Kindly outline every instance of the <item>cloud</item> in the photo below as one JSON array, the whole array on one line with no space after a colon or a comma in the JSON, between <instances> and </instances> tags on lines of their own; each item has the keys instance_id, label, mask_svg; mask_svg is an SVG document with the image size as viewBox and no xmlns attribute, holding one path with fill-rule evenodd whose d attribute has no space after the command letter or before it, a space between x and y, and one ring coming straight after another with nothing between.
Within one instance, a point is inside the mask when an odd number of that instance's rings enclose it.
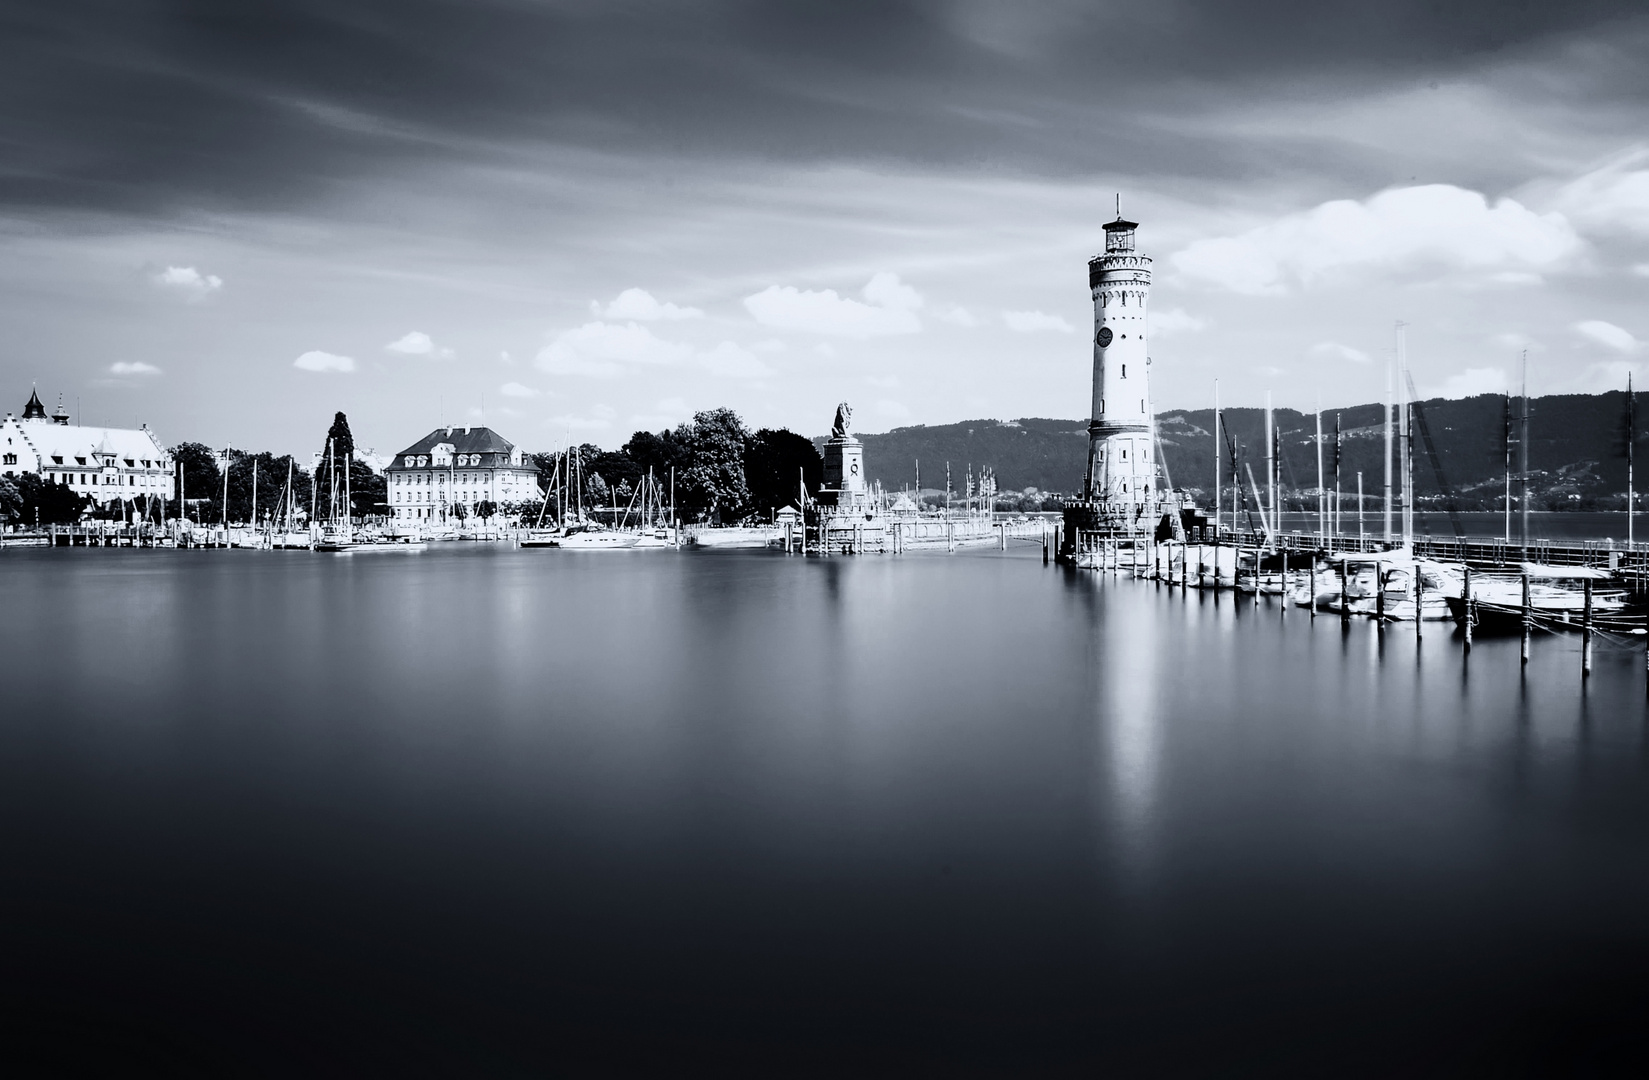
<instances>
[{"instance_id":1,"label":"cloud","mask_svg":"<svg viewBox=\"0 0 1649 1080\"><path fill-rule=\"evenodd\" d=\"M506 397L522 399L533 398L540 396L541 392L535 388L529 387L518 382L511 381L501 385L498 392Z\"/></svg>"},{"instance_id":2,"label":"cloud","mask_svg":"<svg viewBox=\"0 0 1649 1080\"><path fill-rule=\"evenodd\" d=\"M764 378L774 374L773 370L753 353L730 341L723 341L712 349L698 354L695 361L715 375L732 378Z\"/></svg>"},{"instance_id":3,"label":"cloud","mask_svg":"<svg viewBox=\"0 0 1649 1080\"><path fill-rule=\"evenodd\" d=\"M1235 236L1197 240L1170 258L1177 273L1192 281L1248 295L1283 294L1296 287L1310 287L1335 272L1359 268L1402 269L1411 276L1420 267L1492 273L1523 273L1560 267L1579 253L1584 244L1561 213L1537 214L1514 200L1503 198L1491 205L1482 194L1445 184L1388 189L1363 202L1335 200Z\"/></svg>"},{"instance_id":4,"label":"cloud","mask_svg":"<svg viewBox=\"0 0 1649 1080\"><path fill-rule=\"evenodd\" d=\"M782 340L775 338L769 338L758 342L751 346L752 350L759 353L771 353L775 354L786 352L788 347Z\"/></svg>"},{"instance_id":5,"label":"cloud","mask_svg":"<svg viewBox=\"0 0 1649 1080\"><path fill-rule=\"evenodd\" d=\"M295 360L293 366L302 370L324 373L336 372L347 373L355 371L355 361L349 357L316 350L303 353Z\"/></svg>"},{"instance_id":6,"label":"cloud","mask_svg":"<svg viewBox=\"0 0 1649 1080\"><path fill-rule=\"evenodd\" d=\"M971 328L978 325L978 321L968 309L959 305L952 305L944 309L933 312L933 317L941 321L954 325Z\"/></svg>"},{"instance_id":7,"label":"cloud","mask_svg":"<svg viewBox=\"0 0 1649 1080\"><path fill-rule=\"evenodd\" d=\"M1002 317L1005 324L1012 330L1022 333L1031 333L1043 331L1055 331L1063 333L1074 333L1074 328L1061 316L1047 314L1040 311L1003 311Z\"/></svg>"},{"instance_id":8,"label":"cloud","mask_svg":"<svg viewBox=\"0 0 1649 1080\"><path fill-rule=\"evenodd\" d=\"M591 311L601 318L609 320L642 321L694 319L703 317L704 312L698 308L681 307L669 302L661 303L649 293L639 288L628 288L603 308L598 302L591 301Z\"/></svg>"},{"instance_id":9,"label":"cloud","mask_svg":"<svg viewBox=\"0 0 1649 1080\"><path fill-rule=\"evenodd\" d=\"M161 374L161 368L142 362L114 362L110 368L110 372L117 376L148 376Z\"/></svg>"},{"instance_id":10,"label":"cloud","mask_svg":"<svg viewBox=\"0 0 1649 1080\"><path fill-rule=\"evenodd\" d=\"M1624 389L1630 376L1637 390L1649 383L1649 371L1641 361L1618 359L1589 365L1575 377L1569 380L1569 389L1573 392L1596 394Z\"/></svg>"},{"instance_id":11,"label":"cloud","mask_svg":"<svg viewBox=\"0 0 1649 1080\"><path fill-rule=\"evenodd\" d=\"M608 429L612 426L611 422L617 411L609 406L599 404L592 407L587 416L567 414L549 418L545 423L548 428L569 431L595 431Z\"/></svg>"},{"instance_id":12,"label":"cloud","mask_svg":"<svg viewBox=\"0 0 1649 1080\"><path fill-rule=\"evenodd\" d=\"M1632 271L1635 275L1643 277L1649 277L1649 263L1641 263L1633 266Z\"/></svg>"},{"instance_id":13,"label":"cloud","mask_svg":"<svg viewBox=\"0 0 1649 1080\"><path fill-rule=\"evenodd\" d=\"M867 303L840 296L833 290L805 291L789 286L773 286L743 299L744 306L756 321L765 326L859 339L917 332L923 327L915 312L922 307L922 298L913 288L902 283L896 274L883 272L875 275L861 292Z\"/></svg>"},{"instance_id":14,"label":"cloud","mask_svg":"<svg viewBox=\"0 0 1649 1080\"><path fill-rule=\"evenodd\" d=\"M901 379L896 375L887 375L885 376L867 376L865 380L867 384L878 388L891 389L901 386Z\"/></svg>"},{"instance_id":15,"label":"cloud","mask_svg":"<svg viewBox=\"0 0 1649 1080\"><path fill-rule=\"evenodd\" d=\"M878 413L897 420L908 419L911 414L910 408L898 401L889 399L881 399L876 402L876 408Z\"/></svg>"},{"instance_id":16,"label":"cloud","mask_svg":"<svg viewBox=\"0 0 1649 1080\"><path fill-rule=\"evenodd\" d=\"M1638 148L1563 186L1556 195L1556 205L1589 231L1613 234L1623 230L1649 236L1649 168L1642 167L1649 163L1649 149Z\"/></svg>"},{"instance_id":17,"label":"cloud","mask_svg":"<svg viewBox=\"0 0 1649 1080\"><path fill-rule=\"evenodd\" d=\"M1320 358L1328 358L1341 360L1359 364L1368 364L1372 358L1364 351L1334 341L1324 341L1313 345L1309 351L1310 355Z\"/></svg>"},{"instance_id":18,"label":"cloud","mask_svg":"<svg viewBox=\"0 0 1649 1080\"><path fill-rule=\"evenodd\" d=\"M1466 398L1483 394L1502 394L1507 392L1509 381L1506 371L1500 368L1480 367L1467 369L1448 378L1434 392L1435 396L1450 399Z\"/></svg>"},{"instance_id":19,"label":"cloud","mask_svg":"<svg viewBox=\"0 0 1649 1080\"><path fill-rule=\"evenodd\" d=\"M629 424L632 430L644 430L653 431L671 428L691 418L692 412L684 399L677 397L658 400L652 413L635 413L629 419Z\"/></svg>"},{"instance_id":20,"label":"cloud","mask_svg":"<svg viewBox=\"0 0 1649 1080\"><path fill-rule=\"evenodd\" d=\"M449 359L455 355L452 349L437 345L429 335L421 331L412 330L399 339L384 346L387 351L410 356L425 356L437 359Z\"/></svg>"},{"instance_id":21,"label":"cloud","mask_svg":"<svg viewBox=\"0 0 1649 1080\"><path fill-rule=\"evenodd\" d=\"M1149 316L1149 329L1151 334L1157 337L1169 336L1181 333L1193 333L1202 330L1206 324L1204 319L1194 316L1182 309L1176 307L1157 312L1151 312Z\"/></svg>"},{"instance_id":22,"label":"cloud","mask_svg":"<svg viewBox=\"0 0 1649 1080\"><path fill-rule=\"evenodd\" d=\"M201 299L221 289L224 283L218 275L202 274L194 267L168 266L165 270L155 275L154 280L160 286L183 293L191 300Z\"/></svg>"},{"instance_id":23,"label":"cloud","mask_svg":"<svg viewBox=\"0 0 1649 1080\"><path fill-rule=\"evenodd\" d=\"M690 347L658 338L646 327L633 322L622 325L593 321L573 330L563 332L537 353L534 364L543 371L555 374L608 378L619 376L626 365L663 366L686 362L693 352Z\"/></svg>"},{"instance_id":24,"label":"cloud","mask_svg":"<svg viewBox=\"0 0 1649 1080\"><path fill-rule=\"evenodd\" d=\"M1491 343L1497 346L1511 350L1517 350L1528 349L1532 351L1541 350L1545 347L1531 336L1520 332L1504 332L1493 335L1490 339Z\"/></svg>"},{"instance_id":25,"label":"cloud","mask_svg":"<svg viewBox=\"0 0 1649 1080\"><path fill-rule=\"evenodd\" d=\"M1627 330L1611 323L1600 320L1586 320L1573 324L1573 330L1594 342L1621 353L1635 352L1641 343Z\"/></svg>"}]
</instances>

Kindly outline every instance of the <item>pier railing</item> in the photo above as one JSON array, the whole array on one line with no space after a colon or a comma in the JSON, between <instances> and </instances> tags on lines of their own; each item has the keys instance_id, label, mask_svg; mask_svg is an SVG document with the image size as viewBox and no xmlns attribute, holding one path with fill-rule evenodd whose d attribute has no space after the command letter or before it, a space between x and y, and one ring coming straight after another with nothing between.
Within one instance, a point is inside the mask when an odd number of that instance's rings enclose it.
<instances>
[{"instance_id":1,"label":"pier railing","mask_svg":"<svg viewBox=\"0 0 1649 1080\"><path fill-rule=\"evenodd\" d=\"M1453 562L1485 567L1510 567L1526 561L1559 566L1588 566L1636 576L1649 575L1649 543L1628 545L1618 540L1564 540L1545 538L1507 541L1503 538L1415 536L1412 549L1418 557L1444 562ZM1275 546L1290 551L1327 551L1333 553L1379 553L1402 545L1376 538L1301 532L1276 534ZM1259 532L1246 532L1234 537L1222 536L1222 543L1238 542L1247 547L1265 546L1270 538Z\"/></svg>"}]
</instances>

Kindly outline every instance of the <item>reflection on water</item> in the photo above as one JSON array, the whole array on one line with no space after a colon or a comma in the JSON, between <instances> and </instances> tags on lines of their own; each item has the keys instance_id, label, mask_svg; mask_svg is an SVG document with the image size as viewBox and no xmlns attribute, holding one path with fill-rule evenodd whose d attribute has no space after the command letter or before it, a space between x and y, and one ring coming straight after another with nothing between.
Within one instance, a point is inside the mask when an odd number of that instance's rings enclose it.
<instances>
[{"instance_id":1,"label":"reflection on water","mask_svg":"<svg viewBox=\"0 0 1649 1080\"><path fill-rule=\"evenodd\" d=\"M8 682L0 734L0 944L9 1042L203 1072L270 1071L664 1071L693 1056L768 1072L804 1059L825 1072L1170 1072L1236 1064L1258 1070L1357 1073L1583 1062L1639 1028L1630 1006L1644 961L1649 772L1642 648L1603 648L1583 690L1577 637L1541 637L1525 674L1513 639L1479 639L1468 665L1446 627L1389 629L1041 565L1038 551L811 560L758 553L584 553L440 547L421 554L319 557L303 552L6 551L0 558L0 647Z\"/></svg>"}]
</instances>

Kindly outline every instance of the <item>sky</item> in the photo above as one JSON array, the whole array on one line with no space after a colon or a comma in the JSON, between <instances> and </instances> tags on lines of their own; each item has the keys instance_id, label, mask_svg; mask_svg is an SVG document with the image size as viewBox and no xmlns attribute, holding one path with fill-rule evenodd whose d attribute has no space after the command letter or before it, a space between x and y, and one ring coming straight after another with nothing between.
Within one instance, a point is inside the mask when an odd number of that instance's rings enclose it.
<instances>
[{"instance_id":1,"label":"sky","mask_svg":"<svg viewBox=\"0 0 1649 1080\"><path fill-rule=\"evenodd\" d=\"M627 2L623 0L312 0L180 3L10 0L0 11L0 407L19 412L32 386L91 425L150 424L163 439L312 454L336 410L347 412L359 444L390 454L442 423L486 423L531 451L587 441L610 447L725 404L756 425L823 434L841 400L862 432L980 418L1085 417L1091 374L1092 309L1085 269L1120 201L1153 265L1152 404L1161 411L1221 404L1332 407L1380 399L1399 337L1420 394L1455 397L1518 387L1526 349L1530 393L1596 392L1649 374L1649 18L1641 3L1430 0L1206 2Z\"/></svg>"}]
</instances>

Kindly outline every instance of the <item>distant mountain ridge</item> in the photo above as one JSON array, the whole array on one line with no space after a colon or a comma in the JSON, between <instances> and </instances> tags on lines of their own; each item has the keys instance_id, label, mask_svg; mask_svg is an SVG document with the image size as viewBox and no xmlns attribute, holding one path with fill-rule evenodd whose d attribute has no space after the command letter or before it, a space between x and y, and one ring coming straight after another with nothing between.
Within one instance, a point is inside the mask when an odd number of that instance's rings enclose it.
<instances>
[{"instance_id":1,"label":"distant mountain ridge","mask_svg":"<svg viewBox=\"0 0 1649 1080\"><path fill-rule=\"evenodd\" d=\"M966 470L993 467L1001 489L1070 492L1079 488L1087 450L1086 420L1022 418L1015 420L978 419L945 425L901 427L884 433L855 433L864 444L867 475L892 491L914 485L919 461L922 487L944 489L947 461L952 472L952 490L961 490ZM1557 395L1532 399L1529 421L1531 486L1541 503L1553 508L1608 507L1610 499L1623 499L1626 482L1626 393L1618 391L1595 395ZM1446 481L1463 509L1487 506L1504 493L1506 397L1481 395L1465 399L1430 399L1419 403ZM1378 496L1383 485L1381 404L1373 403L1323 412L1323 465L1326 486L1332 487L1334 427L1338 416L1342 435L1341 489L1354 495L1357 471L1362 471L1365 495ZM1163 459L1174 485L1202 496L1213 486L1213 410L1169 410L1156 414ZM1279 408L1273 415L1281 436L1283 482L1293 498L1317 485L1314 414ZM1230 408L1222 411L1243 462L1253 464L1255 477L1264 484L1264 409ZM1413 470L1417 492L1422 499L1438 497L1440 489L1417 423ZM1222 485L1229 483L1230 465L1224 450ZM1647 395L1637 394L1640 417ZM1649 483L1639 467L1638 486Z\"/></svg>"}]
</instances>

